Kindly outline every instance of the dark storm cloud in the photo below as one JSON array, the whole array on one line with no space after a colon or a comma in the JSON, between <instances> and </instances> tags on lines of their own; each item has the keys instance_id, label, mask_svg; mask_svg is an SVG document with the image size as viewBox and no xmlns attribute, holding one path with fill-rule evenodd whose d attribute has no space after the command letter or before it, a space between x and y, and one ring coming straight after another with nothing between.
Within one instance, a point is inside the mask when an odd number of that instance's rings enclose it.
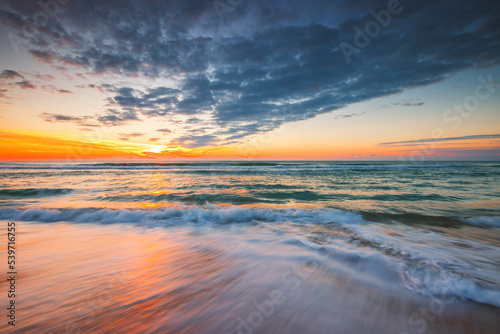
<instances>
[{"instance_id":1,"label":"dark storm cloud","mask_svg":"<svg viewBox=\"0 0 500 334\"><path fill-rule=\"evenodd\" d=\"M212 1L72 1L60 7L57 15L48 16L46 22L38 22L29 33L22 33L23 18L31 18L40 8L37 2L7 0L0 13L0 21L14 30L36 59L44 63L61 64L92 73L116 73L126 77L168 78L173 82L172 87L101 86L110 96L107 102L114 108L94 117L101 125L118 126L140 120L144 117L159 117L174 121L174 116L187 115L191 126L207 125L196 117L202 115L209 120L213 131L208 134L187 133L177 139L179 143L190 145L222 143L276 128L284 123L306 119L361 101L401 92L407 89L437 82L460 70L497 65L500 61L500 3L486 0L468 1L400 1L400 10L366 45L350 55L348 62L340 46L343 42L355 46L356 26L363 31L369 22L377 22L372 14L387 10L388 1L243 1L228 9L218 10ZM409 102L401 106L420 106L420 102Z\"/></svg>"},{"instance_id":2,"label":"dark storm cloud","mask_svg":"<svg viewBox=\"0 0 500 334\"><path fill-rule=\"evenodd\" d=\"M490 135L474 135L457 137L437 138L421 139L417 140L403 141L393 142L379 143L378 146L413 146L418 145L423 143L434 142L447 142L467 140L490 139L496 139L500 138L500 134L494 134Z\"/></svg>"}]
</instances>

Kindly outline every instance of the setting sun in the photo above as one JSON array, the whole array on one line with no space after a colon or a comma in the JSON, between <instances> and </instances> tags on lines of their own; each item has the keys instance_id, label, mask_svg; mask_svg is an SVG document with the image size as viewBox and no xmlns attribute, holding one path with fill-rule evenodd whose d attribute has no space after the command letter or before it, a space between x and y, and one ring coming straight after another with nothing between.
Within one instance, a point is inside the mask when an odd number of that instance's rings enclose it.
<instances>
[{"instance_id":1,"label":"setting sun","mask_svg":"<svg viewBox=\"0 0 500 334\"><path fill-rule=\"evenodd\" d=\"M151 145L148 150L148 152L156 153L160 153L164 150L164 146L160 145Z\"/></svg>"}]
</instances>

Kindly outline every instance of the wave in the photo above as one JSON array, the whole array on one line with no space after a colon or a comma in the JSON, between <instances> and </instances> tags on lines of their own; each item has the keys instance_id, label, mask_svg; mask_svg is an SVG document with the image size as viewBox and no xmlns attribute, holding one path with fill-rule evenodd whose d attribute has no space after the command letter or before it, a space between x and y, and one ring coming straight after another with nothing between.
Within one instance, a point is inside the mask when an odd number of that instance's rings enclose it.
<instances>
[{"instance_id":1,"label":"wave","mask_svg":"<svg viewBox=\"0 0 500 334\"><path fill-rule=\"evenodd\" d=\"M362 243L363 247L348 247L338 242L334 245L319 244L305 238L296 238L300 243L309 248L328 254L335 264L330 270L344 272L354 276L359 280L364 280L368 284L375 283L390 289L396 281L404 288L416 294L432 298L436 303L449 303L455 301L470 301L500 307L500 292L498 283L485 283L482 278L474 276L476 269L470 266L465 266L458 262L453 263L436 257L426 256L418 252L403 248L399 249L391 243L380 244L356 235L352 238Z\"/></svg>"},{"instance_id":2,"label":"wave","mask_svg":"<svg viewBox=\"0 0 500 334\"><path fill-rule=\"evenodd\" d=\"M489 227L500 228L500 216L478 216L480 217L462 218L460 220L468 224L479 227Z\"/></svg>"},{"instance_id":3,"label":"wave","mask_svg":"<svg viewBox=\"0 0 500 334\"><path fill-rule=\"evenodd\" d=\"M434 298L443 302L449 302L454 299L465 300L471 300L480 303L500 307L500 292L499 287L473 279L468 272L457 269L450 269L456 266L449 263L440 263L434 259L429 259L421 261L416 265L402 264L400 271L402 286L411 291L418 294Z\"/></svg>"},{"instance_id":4,"label":"wave","mask_svg":"<svg viewBox=\"0 0 500 334\"><path fill-rule=\"evenodd\" d=\"M56 209L38 209L0 208L0 220L7 220L54 222L62 221L73 222L118 223L134 223L155 222L159 225L163 224L170 225L174 223L179 224L193 222L200 222L218 224L261 221L266 222L286 222L310 224L325 224L329 223L348 224L359 224L363 223L380 224L400 224L412 226L420 225L425 226L460 227L466 225L487 228L500 228L500 216L455 217L439 216L430 216L413 213L400 213L396 214L388 213L361 211L347 211L331 208L298 209L294 208L257 208L233 205L229 206L218 206L207 201L205 197L194 198L200 205L180 204L163 208L149 209L110 209L86 208L70 209L66 208ZM58 194L66 193L71 190L59 189ZM244 197L244 201L250 200Z\"/></svg>"},{"instance_id":5,"label":"wave","mask_svg":"<svg viewBox=\"0 0 500 334\"><path fill-rule=\"evenodd\" d=\"M166 225L192 223L209 223L216 224L270 222L292 222L312 224L338 223L343 224L358 224L366 222L359 213L328 209L259 209L235 206L227 207L220 207L209 203L202 207L194 206L179 206L171 208L151 209L97 209L93 208L77 209L26 209L0 208L0 219L7 220L50 222L64 221L79 223L87 222L102 223L153 223L157 225Z\"/></svg>"},{"instance_id":6,"label":"wave","mask_svg":"<svg viewBox=\"0 0 500 334\"><path fill-rule=\"evenodd\" d=\"M18 188L14 189L0 189L0 199L25 198L32 198L49 197L62 195L71 193L74 189L62 188L29 188L21 189Z\"/></svg>"},{"instance_id":7,"label":"wave","mask_svg":"<svg viewBox=\"0 0 500 334\"><path fill-rule=\"evenodd\" d=\"M331 199L331 196L322 195L321 193L309 191L295 191L281 192L277 191L275 192L252 192L244 195L225 193L194 193L190 192L184 193L154 194L129 194L109 195L97 197L96 200L114 202L152 202L156 203L167 202L172 203L195 204L200 205L208 203L228 203L234 205L264 203L282 204L292 200L307 202L320 201L325 201Z\"/></svg>"},{"instance_id":8,"label":"wave","mask_svg":"<svg viewBox=\"0 0 500 334\"><path fill-rule=\"evenodd\" d=\"M444 234L419 227L376 222L376 217L362 212L345 211L326 208L316 209L304 209L290 208L286 209L241 207L237 206L222 207L211 204L200 206L181 206L152 209L101 209L95 208L73 209L24 209L0 208L0 220L114 224L129 224L150 228L176 226L183 226L239 224L259 225L275 231L284 231L278 235L295 235L300 244L315 251L325 251L334 265L335 270L347 270L355 274L361 272L382 282L390 277L396 277L400 285L417 294L449 300L451 296L459 300L468 300L500 307L499 282L487 276L479 269L454 256L448 258L433 244L440 245L449 244L451 240ZM489 227L499 227L500 217L484 217L462 218L463 224L477 225L487 223ZM473 247L469 252L475 252L474 257L483 256L482 262L492 258L492 254L498 253L498 247L492 244L478 255ZM420 245L420 241L418 231L428 242L425 247L414 247ZM414 218L419 216L392 215L392 218Z\"/></svg>"}]
</instances>

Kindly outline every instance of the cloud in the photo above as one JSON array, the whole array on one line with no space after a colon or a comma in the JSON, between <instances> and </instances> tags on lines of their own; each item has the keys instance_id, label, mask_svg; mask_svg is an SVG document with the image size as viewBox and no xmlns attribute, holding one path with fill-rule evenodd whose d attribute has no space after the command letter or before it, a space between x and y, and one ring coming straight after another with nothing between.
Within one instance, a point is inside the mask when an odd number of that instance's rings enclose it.
<instances>
[{"instance_id":1,"label":"cloud","mask_svg":"<svg viewBox=\"0 0 500 334\"><path fill-rule=\"evenodd\" d=\"M24 89L29 89L36 90L40 92L44 92L52 94L74 94L70 90L58 88L51 84L47 83L55 79L54 76L46 74L41 74L36 71L22 74L16 71L12 70L3 70L0 74L0 86L9 88L10 87L18 87ZM1 97L6 97L4 93Z\"/></svg>"},{"instance_id":2,"label":"cloud","mask_svg":"<svg viewBox=\"0 0 500 334\"><path fill-rule=\"evenodd\" d=\"M496 139L500 138L500 134L493 134L489 135L474 135L457 137L437 138L421 139L417 140L403 141L380 143L376 146L415 146L423 143L434 142L450 142L468 140L492 139Z\"/></svg>"},{"instance_id":3,"label":"cloud","mask_svg":"<svg viewBox=\"0 0 500 334\"><path fill-rule=\"evenodd\" d=\"M58 114L48 113L43 113L39 115L42 119L48 122L72 122L77 123L85 121L89 119L89 117L87 116L79 116L81 117Z\"/></svg>"},{"instance_id":4,"label":"cloud","mask_svg":"<svg viewBox=\"0 0 500 334\"><path fill-rule=\"evenodd\" d=\"M92 75L115 75L119 78L109 86L100 86L108 95L109 109L91 117L104 126L120 126L151 117L174 122L181 116L194 121L186 125L203 125L211 128L203 134L189 133L175 134L177 142L188 145L209 144L222 144L274 129L285 123L307 119L342 108L350 104L396 93L437 82L458 71L473 68L482 68L500 64L500 32L497 15L500 5L487 0L443 2L427 0L402 2L402 13L391 16L391 22L381 29L381 34L370 39L369 45L352 55L349 64L339 46L342 42L354 43L355 27L362 29L373 19L371 12L386 9L387 1L322 1L320 5L306 4L302 1L243 1L231 11L223 11L223 25L212 0L202 1L72 1L60 8L61 12L43 24L38 23L30 34L22 33L23 18L32 18L38 7L21 1L6 0L4 9L0 10L0 21L7 26L25 43L31 54L38 61ZM158 78L156 86L141 85L139 78ZM401 106L420 106L423 102L401 102Z\"/></svg>"},{"instance_id":5,"label":"cloud","mask_svg":"<svg viewBox=\"0 0 500 334\"><path fill-rule=\"evenodd\" d=\"M90 116L75 116L59 114L49 113L43 113L38 116L42 119L47 122L55 123L57 122L68 123L72 123L81 127L86 128L91 128L100 127L100 124L90 123L95 120ZM89 131L89 129L86 130Z\"/></svg>"},{"instance_id":6,"label":"cloud","mask_svg":"<svg viewBox=\"0 0 500 334\"><path fill-rule=\"evenodd\" d=\"M185 135L187 136L182 136L176 139L169 142L174 145L181 145L188 148L196 148L206 146L215 146L220 139L215 135Z\"/></svg>"},{"instance_id":7,"label":"cloud","mask_svg":"<svg viewBox=\"0 0 500 334\"><path fill-rule=\"evenodd\" d=\"M118 111L114 109L108 109L104 115L99 115L95 117L100 124L107 126L120 126L125 125L132 121L141 121L137 116L137 114L134 110Z\"/></svg>"},{"instance_id":8,"label":"cloud","mask_svg":"<svg viewBox=\"0 0 500 334\"><path fill-rule=\"evenodd\" d=\"M57 92L64 94L73 94L73 92L65 89L58 89Z\"/></svg>"},{"instance_id":9,"label":"cloud","mask_svg":"<svg viewBox=\"0 0 500 334\"><path fill-rule=\"evenodd\" d=\"M72 91L64 89L60 89L50 84L46 84L38 86L38 88L40 91L49 93L54 94L74 94Z\"/></svg>"},{"instance_id":10,"label":"cloud","mask_svg":"<svg viewBox=\"0 0 500 334\"><path fill-rule=\"evenodd\" d=\"M24 76L23 76L17 72L12 70L3 70L0 75L0 78L7 79L13 79L17 78L24 79Z\"/></svg>"},{"instance_id":11,"label":"cloud","mask_svg":"<svg viewBox=\"0 0 500 334\"><path fill-rule=\"evenodd\" d=\"M172 133L172 131L171 130L166 128L161 128L163 129L157 129L156 131L160 132L165 135L165 134Z\"/></svg>"},{"instance_id":12,"label":"cloud","mask_svg":"<svg viewBox=\"0 0 500 334\"><path fill-rule=\"evenodd\" d=\"M416 106L420 106L424 105L424 102L414 102L416 103L408 102L404 102L402 103L395 103L392 105L403 106L408 106L412 107Z\"/></svg>"},{"instance_id":13,"label":"cloud","mask_svg":"<svg viewBox=\"0 0 500 334\"><path fill-rule=\"evenodd\" d=\"M424 102L415 102L412 100L406 100L402 102L396 102L389 105L382 105L382 108L390 108L393 106L398 106L413 107L417 107L421 106L425 104Z\"/></svg>"},{"instance_id":14,"label":"cloud","mask_svg":"<svg viewBox=\"0 0 500 334\"><path fill-rule=\"evenodd\" d=\"M132 133L119 133L119 140L125 141L129 141L130 138L138 137L146 135L144 133L134 132Z\"/></svg>"},{"instance_id":15,"label":"cloud","mask_svg":"<svg viewBox=\"0 0 500 334\"><path fill-rule=\"evenodd\" d=\"M123 133L118 134L123 137L137 137L146 135L144 133L134 132L132 133L127 133L129 134Z\"/></svg>"},{"instance_id":16,"label":"cloud","mask_svg":"<svg viewBox=\"0 0 500 334\"><path fill-rule=\"evenodd\" d=\"M15 71L11 70L3 70L0 74L0 80L2 80L0 83L4 86L10 86L15 85L23 89L34 89L37 87L29 81L21 74ZM10 83L5 82L4 80L14 80L16 79L20 79L21 81Z\"/></svg>"},{"instance_id":17,"label":"cloud","mask_svg":"<svg viewBox=\"0 0 500 334\"><path fill-rule=\"evenodd\" d=\"M366 114L366 112L364 111L360 113L358 113L344 114L335 116L334 119L338 119L349 118L356 116L360 116Z\"/></svg>"},{"instance_id":18,"label":"cloud","mask_svg":"<svg viewBox=\"0 0 500 334\"><path fill-rule=\"evenodd\" d=\"M15 84L24 89L34 89L37 87L30 82L26 80L21 80L23 81L17 82Z\"/></svg>"}]
</instances>

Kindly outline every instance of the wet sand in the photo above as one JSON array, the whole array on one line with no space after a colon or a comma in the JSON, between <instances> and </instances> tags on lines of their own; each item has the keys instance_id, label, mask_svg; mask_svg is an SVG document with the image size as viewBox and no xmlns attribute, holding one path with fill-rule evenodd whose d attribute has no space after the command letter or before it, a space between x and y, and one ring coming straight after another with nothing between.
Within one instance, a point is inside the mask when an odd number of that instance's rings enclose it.
<instances>
[{"instance_id":1,"label":"wet sand","mask_svg":"<svg viewBox=\"0 0 500 334\"><path fill-rule=\"evenodd\" d=\"M397 284L397 278L389 264L379 277L371 277L372 270L363 270L369 261L360 266L353 260L352 267L339 265L335 253L305 246L289 231L276 231L260 225L238 224L217 227L203 226L152 228L118 224L80 224L52 223L48 224L17 222L18 293L16 297L17 316L15 329L7 325L5 319L0 325L0 330L15 333L392 333L496 333L500 325L500 308L456 299L445 294L439 298L419 296ZM6 305L7 281L1 280L2 305ZM2 249L2 263L6 263L6 251ZM6 240L6 228L1 237Z\"/></svg>"}]
</instances>

